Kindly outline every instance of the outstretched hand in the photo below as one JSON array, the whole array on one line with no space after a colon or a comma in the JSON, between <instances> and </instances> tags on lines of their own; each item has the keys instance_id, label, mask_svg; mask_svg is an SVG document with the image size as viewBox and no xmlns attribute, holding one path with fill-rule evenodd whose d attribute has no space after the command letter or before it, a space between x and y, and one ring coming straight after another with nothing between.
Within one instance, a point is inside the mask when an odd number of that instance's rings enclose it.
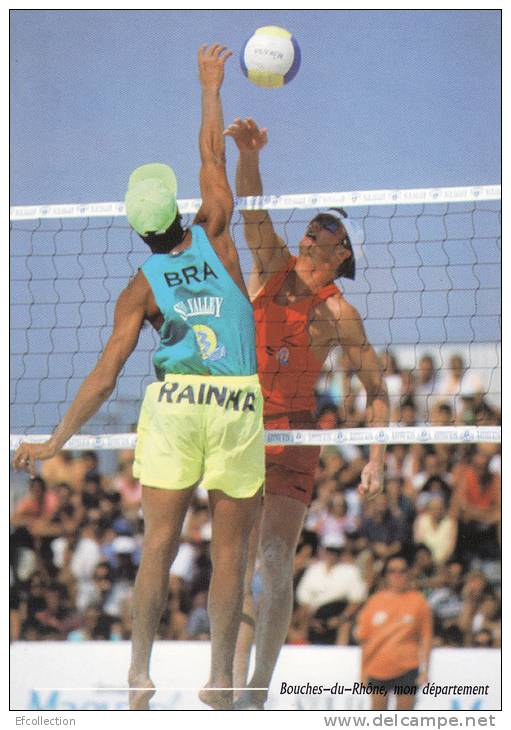
<instances>
[{"instance_id":1,"label":"outstretched hand","mask_svg":"<svg viewBox=\"0 0 511 730\"><path fill-rule=\"evenodd\" d=\"M224 136L229 136L233 138L240 151L258 151L268 143L267 128L259 128L255 121L250 118L243 120L237 117L227 128L224 132Z\"/></svg>"},{"instance_id":2,"label":"outstretched hand","mask_svg":"<svg viewBox=\"0 0 511 730\"><path fill-rule=\"evenodd\" d=\"M214 44L210 46L204 45L199 49L198 54L199 76L201 84L204 88L219 90L223 82L224 76L224 66L227 59L232 55L232 51L222 44Z\"/></svg>"},{"instance_id":3,"label":"outstretched hand","mask_svg":"<svg viewBox=\"0 0 511 730\"><path fill-rule=\"evenodd\" d=\"M373 499L378 495L383 492L384 488L383 473L383 469L381 465L371 460L363 469L361 475L361 482L358 488L359 493L364 497L369 500Z\"/></svg>"},{"instance_id":4,"label":"outstretched hand","mask_svg":"<svg viewBox=\"0 0 511 730\"><path fill-rule=\"evenodd\" d=\"M26 442L22 442L17 449L13 458L12 465L15 470L22 470L28 473L31 478L35 478L36 472L35 468L37 460L42 460L52 458L56 452L47 442L40 444L34 444Z\"/></svg>"}]
</instances>

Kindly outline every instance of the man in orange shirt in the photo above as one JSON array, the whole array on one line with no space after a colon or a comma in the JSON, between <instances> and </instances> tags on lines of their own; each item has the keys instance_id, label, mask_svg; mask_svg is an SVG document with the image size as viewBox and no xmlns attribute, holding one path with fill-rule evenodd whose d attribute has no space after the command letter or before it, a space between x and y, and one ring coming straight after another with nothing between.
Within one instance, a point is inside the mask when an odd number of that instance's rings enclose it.
<instances>
[{"instance_id":1,"label":"man in orange shirt","mask_svg":"<svg viewBox=\"0 0 511 730\"><path fill-rule=\"evenodd\" d=\"M385 567L386 589L378 591L369 599L360 613L356 633L362 648L362 682L380 690L371 694L371 710L386 710L388 706L389 691L396 693L396 710L408 711L414 708L417 687L428 682L428 672L432 641L432 612L422 592L410 589L408 566L404 558L396 556L389 559Z\"/></svg>"},{"instance_id":2,"label":"man in orange shirt","mask_svg":"<svg viewBox=\"0 0 511 730\"><path fill-rule=\"evenodd\" d=\"M455 498L459 506L460 514L458 544L458 550L468 564L475 558L486 560L498 560L501 552L501 481L500 474L493 471L490 465L490 455L483 450L482 445L478 445L475 452L467 465L460 465L455 482L456 489Z\"/></svg>"},{"instance_id":3,"label":"man in orange shirt","mask_svg":"<svg viewBox=\"0 0 511 730\"><path fill-rule=\"evenodd\" d=\"M489 525L496 524L500 521L501 511L500 478L499 474L491 471L490 466L490 457L478 448L472 457L471 462L462 471L458 482L460 486L460 505L462 513L462 518L479 522Z\"/></svg>"},{"instance_id":4,"label":"man in orange shirt","mask_svg":"<svg viewBox=\"0 0 511 730\"><path fill-rule=\"evenodd\" d=\"M366 390L368 426L387 426L389 417L388 397L380 363L374 350L368 341L360 314L344 297L333 281L340 277L355 279L354 245L361 242L356 226L340 208L317 214L309 223L299 243L299 256L293 256L284 241L277 234L266 210L243 210L245 237L254 259L247 290L254 305L258 370L264 401L265 429L306 429L314 427L313 413L316 407L314 388L324 362L333 347L342 346L346 360ZM241 693L234 705L235 709L264 709L268 687L289 627L293 601L293 560L304 517L312 496L314 476L320 449L313 446L271 446L266 449L265 495L259 533L259 546L263 587L256 629L256 665L246 691ZM267 134L251 119L236 119L224 133L237 143L239 156L236 178L237 196L257 196L263 194L259 166L259 152L267 143ZM373 497L383 489L383 464L385 448L383 444L371 444L368 462L362 470L359 491L364 496ZM244 642L243 631L238 643L235 679L237 687L244 686L250 638ZM243 621L246 627L251 622L250 589L251 570L247 570ZM253 556L257 534L253 534L250 547Z\"/></svg>"}]
</instances>

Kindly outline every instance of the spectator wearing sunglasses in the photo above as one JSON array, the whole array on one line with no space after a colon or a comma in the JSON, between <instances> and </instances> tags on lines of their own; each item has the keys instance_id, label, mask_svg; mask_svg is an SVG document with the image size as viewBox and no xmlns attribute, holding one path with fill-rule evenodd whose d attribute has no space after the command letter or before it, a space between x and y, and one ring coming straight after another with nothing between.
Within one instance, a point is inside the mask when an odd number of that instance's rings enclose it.
<instances>
[{"instance_id":1,"label":"spectator wearing sunglasses","mask_svg":"<svg viewBox=\"0 0 511 730\"><path fill-rule=\"evenodd\" d=\"M371 694L371 710L387 710L390 695L396 695L396 710L408 711L414 708L417 687L428 682L428 669L432 644L432 613L422 593L410 588L408 564L403 557L395 556L388 559L384 568L385 587L372 595L360 612L356 633L362 648L362 682L379 689Z\"/></svg>"}]
</instances>

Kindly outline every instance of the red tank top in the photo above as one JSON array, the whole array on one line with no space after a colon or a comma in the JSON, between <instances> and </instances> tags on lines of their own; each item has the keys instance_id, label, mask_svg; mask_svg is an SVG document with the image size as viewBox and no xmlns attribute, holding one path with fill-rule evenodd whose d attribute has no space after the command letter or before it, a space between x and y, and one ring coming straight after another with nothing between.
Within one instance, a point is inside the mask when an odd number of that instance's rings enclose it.
<instances>
[{"instance_id":1,"label":"red tank top","mask_svg":"<svg viewBox=\"0 0 511 730\"><path fill-rule=\"evenodd\" d=\"M323 287L319 292L308 297L304 297L291 304L281 305L276 303L275 299L288 273L295 269L297 258L292 256L286 263L285 269L273 275L266 283L253 302L256 331L256 346L259 377L264 397L264 416L286 414L301 411L313 411L315 407L314 388L323 363L318 360L311 348L311 340L308 327L312 309L318 303L340 293L338 288L333 283Z\"/></svg>"}]
</instances>

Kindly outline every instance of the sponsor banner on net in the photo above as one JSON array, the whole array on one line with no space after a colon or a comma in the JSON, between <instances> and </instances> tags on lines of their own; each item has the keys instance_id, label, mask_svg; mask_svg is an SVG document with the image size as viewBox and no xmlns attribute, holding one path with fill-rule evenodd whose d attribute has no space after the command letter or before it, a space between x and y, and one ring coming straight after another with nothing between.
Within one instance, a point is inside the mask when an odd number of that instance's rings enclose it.
<instances>
[{"instance_id":1,"label":"sponsor banner on net","mask_svg":"<svg viewBox=\"0 0 511 730\"><path fill-rule=\"evenodd\" d=\"M374 443L388 444L435 443L473 443L482 442L501 443L501 427L458 427L412 428L373 428L318 430L265 430L265 442L269 445L338 445L342 444L363 445ZM118 433L120 434L84 435L75 435L65 444L64 449L113 449L134 448L136 443L136 433ZM32 443L41 443L49 439L49 434L39 435L10 434L10 449L15 450L23 440Z\"/></svg>"},{"instance_id":2,"label":"sponsor banner on net","mask_svg":"<svg viewBox=\"0 0 511 730\"><path fill-rule=\"evenodd\" d=\"M133 449L136 444L136 433L118 433L120 434L82 435L76 435L70 438L62 448L66 450L84 450L107 449ZM22 442L37 444L45 442L50 438L50 434L39 435L30 435L12 434L10 437L10 450L15 451Z\"/></svg>"},{"instance_id":3,"label":"sponsor banner on net","mask_svg":"<svg viewBox=\"0 0 511 730\"><path fill-rule=\"evenodd\" d=\"M360 206L421 203L431 202L436 203L454 201L487 200L499 200L501 196L500 185L491 186L444 188L428 188L393 190L379 190L321 193L272 196L254 196L236 199L236 209L282 209L324 207L332 205L341 205Z\"/></svg>"},{"instance_id":4,"label":"sponsor banner on net","mask_svg":"<svg viewBox=\"0 0 511 730\"><path fill-rule=\"evenodd\" d=\"M359 191L284 195L280 196L259 196L241 197L236 199L236 209L241 210L311 208L338 205L362 206L419 203L435 203L459 201L494 200L501 200L501 185L496 185L446 188L423 188L415 189ZM123 201L70 204L15 206L10 207L10 220L35 220L41 218L59 218L97 216L125 216L125 207ZM201 199L181 199L177 201L180 212L184 214L194 214L200 209Z\"/></svg>"},{"instance_id":5,"label":"sponsor banner on net","mask_svg":"<svg viewBox=\"0 0 511 730\"><path fill-rule=\"evenodd\" d=\"M101 203L79 204L70 204L39 206L18 206L10 208L10 220L25 220L47 218L49 219L64 218L100 217L113 216L120 216L125 214L125 208L123 203L119 202L99 202Z\"/></svg>"}]
</instances>

